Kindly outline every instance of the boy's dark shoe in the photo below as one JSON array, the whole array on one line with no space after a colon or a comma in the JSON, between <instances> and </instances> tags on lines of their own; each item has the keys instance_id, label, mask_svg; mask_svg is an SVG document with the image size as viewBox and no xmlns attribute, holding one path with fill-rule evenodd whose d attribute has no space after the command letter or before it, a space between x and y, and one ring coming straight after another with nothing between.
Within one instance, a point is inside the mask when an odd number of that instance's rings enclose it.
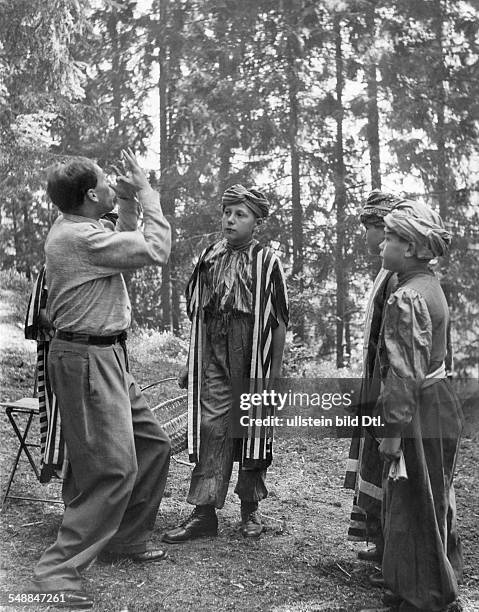
<instances>
[{"instance_id":1,"label":"boy's dark shoe","mask_svg":"<svg viewBox=\"0 0 479 612\"><path fill-rule=\"evenodd\" d=\"M188 540L201 537L216 536L218 532L218 521L214 506L196 506L191 515L182 523L178 527L166 532L163 536L163 541L171 544L184 542Z\"/></svg>"},{"instance_id":2,"label":"boy's dark shoe","mask_svg":"<svg viewBox=\"0 0 479 612\"><path fill-rule=\"evenodd\" d=\"M94 601L86 592L78 590L76 591L61 591L53 593L54 595L59 596L60 602L52 602L50 605L57 608L74 609L88 609L93 607Z\"/></svg>"},{"instance_id":3,"label":"boy's dark shoe","mask_svg":"<svg viewBox=\"0 0 479 612\"><path fill-rule=\"evenodd\" d=\"M379 549L376 545L375 547L370 549L359 551L357 555L358 559L365 561L376 562L381 563L383 554L383 551Z\"/></svg>"},{"instance_id":4,"label":"boy's dark shoe","mask_svg":"<svg viewBox=\"0 0 479 612\"><path fill-rule=\"evenodd\" d=\"M259 538L263 530L263 526L260 513L258 509L258 503L252 502L241 502L241 517L242 521L241 528L241 532L244 537L251 538Z\"/></svg>"},{"instance_id":5,"label":"boy's dark shoe","mask_svg":"<svg viewBox=\"0 0 479 612\"><path fill-rule=\"evenodd\" d=\"M99 554L98 560L103 563L113 563L124 560L129 560L138 563L156 562L163 560L167 557L167 553L165 551L158 549L145 550L147 551L131 553L124 553L104 551Z\"/></svg>"}]
</instances>

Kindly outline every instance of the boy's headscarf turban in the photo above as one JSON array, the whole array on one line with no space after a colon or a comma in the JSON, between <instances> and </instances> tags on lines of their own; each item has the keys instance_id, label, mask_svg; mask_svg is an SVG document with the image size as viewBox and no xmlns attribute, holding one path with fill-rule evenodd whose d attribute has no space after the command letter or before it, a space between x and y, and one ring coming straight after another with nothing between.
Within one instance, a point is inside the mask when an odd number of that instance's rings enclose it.
<instances>
[{"instance_id":1,"label":"boy's headscarf turban","mask_svg":"<svg viewBox=\"0 0 479 612\"><path fill-rule=\"evenodd\" d=\"M263 218L267 218L269 211L269 202L262 192L255 189L251 188L249 190L240 184L235 184L226 190L223 195L221 204L223 208L228 205L243 203L258 217Z\"/></svg>"},{"instance_id":2,"label":"boy's headscarf turban","mask_svg":"<svg viewBox=\"0 0 479 612\"><path fill-rule=\"evenodd\" d=\"M378 190L373 190L369 195L366 202L360 212L360 222L363 224L383 224L383 219L396 205L405 200L390 193L385 193Z\"/></svg>"},{"instance_id":3,"label":"boy's headscarf turban","mask_svg":"<svg viewBox=\"0 0 479 612\"><path fill-rule=\"evenodd\" d=\"M405 200L396 206L393 211L384 218L386 227L401 237L418 245L416 254L419 259L431 259L438 256L444 255L447 251L451 242L451 234L445 228L441 217L429 207L420 202Z\"/></svg>"}]
</instances>

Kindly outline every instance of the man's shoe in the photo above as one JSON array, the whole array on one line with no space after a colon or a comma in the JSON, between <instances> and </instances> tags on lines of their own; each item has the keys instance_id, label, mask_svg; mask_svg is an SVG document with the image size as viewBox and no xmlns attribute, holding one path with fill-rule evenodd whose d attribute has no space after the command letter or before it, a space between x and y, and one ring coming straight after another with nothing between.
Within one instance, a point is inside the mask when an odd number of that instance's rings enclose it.
<instances>
[{"instance_id":1,"label":"man's shoe","mask_svg":"<svg viewBox=\"0 0 479 612\"><path fill-rule=\"evenodd\" d=\"M383 576L381 571L380 573L379 571L373 573L368 576L369 582L372 586L382 588L386 586L386 584Z\"/></svg>"},{"instance_id":2,"label":"man's shoe","mask_svg":"<svg viewBox=\"0 0 479 612\"><path fill-rule=\"evenodd\" d=\"M370 549L359 551L357 555L358 559L365 561L368 561L377 563L381 563L383 554L377 547L375 547Z\"/></svg>"},{"instance_id":3,"label":"man's shoe","mask_svg":"<svg viewBox=\"0 0 479 612\"><path fill-rule=\"evenodd\" d=\"M88 609L94 606L94 601L85 591L59 591L51 594L56 598L61 600L57 602L52 600L51 605L58 608L77 609Z\"/></svg>"},{"instance_id":4,"label":"man's shoe","mask_svg":"<svg viewBox=\"0 0 479 612\"><path fill-rule=\"evenodd\" d=\"M263 530L263 526L260 513L258 509L258 503L248 503L242 502L241 507L241 516L242 520L241 529L241 534L247 538L259 538Z\"/></svg>"},{"instance_id":5,"label":"man's shoe","mask_svg":"<svg viewBox=\"0 0 479 612\"><path fill-rule=\"evenodd\" d=\"M103 551L99 554L98 559L100 562L107 563L113 563L125 560L129 560L138 563L157 562L163 560L167 557L167 553L160 549L145 550L147 551L128 553Z\"/></svg>"},{"instance_id":6,"label":"man's shoe","mask_svg":"<svg viewBox=\"0 0 479 612\"><path fill-rule=\"evenodd\" d=\"M213 506L197 506L186 520L177 527L167 532L163 535L163 541L171 544L180 543L196 538L217 536L218 530L218 521L215 510Z\"/></svg>"}]
</instances>

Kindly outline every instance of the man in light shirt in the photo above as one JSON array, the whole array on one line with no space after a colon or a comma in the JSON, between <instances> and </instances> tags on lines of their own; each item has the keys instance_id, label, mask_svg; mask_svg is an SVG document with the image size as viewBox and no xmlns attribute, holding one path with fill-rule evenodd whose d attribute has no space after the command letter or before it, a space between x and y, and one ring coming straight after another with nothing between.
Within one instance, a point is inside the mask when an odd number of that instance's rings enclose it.
<instances>
[{"instance_id":1,"label":"man in light shirt","mask_svg":"<svg viewBox=\"0 0 479 612\"><path fill-rule=\"evenodd\" d=\"M153 190L131 151L124 151L123 155L128 171L119 178L114 191L98 165L85 158L77 158L49 169L47 193L62 213L51 228L45 245L48 292L47 315L56 332L51 344L48 363L52 386L59 402L63 432L71 469L64 484L65 511L56 542L45 551L35 568L33 582L36 591L60 593L60 603L69 608L89 608L94 602L82 589L80 571L98 556L105 561L127 558L137 562L158 561L165 557L165 552L146 548L165 487L170 455L170 442L156 420L129 371L125 340L131 317L131 306L122 274L144 266L165 264L169 256L171 245L170 227L162 212L158 194ZM115 230L99 219L113 209L118 200L119 217ZM140 205L143 210L143 230L137 229Z\"/></svg>"}]
</instances>

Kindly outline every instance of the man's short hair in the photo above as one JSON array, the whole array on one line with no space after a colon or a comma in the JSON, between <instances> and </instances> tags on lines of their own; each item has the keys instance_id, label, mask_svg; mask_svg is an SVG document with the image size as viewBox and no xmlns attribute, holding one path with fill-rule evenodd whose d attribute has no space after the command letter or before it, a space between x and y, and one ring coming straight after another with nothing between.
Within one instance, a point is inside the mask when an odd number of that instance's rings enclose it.
<instances>
[{"instance_id":1,"label":"man's short hair","mask_svg":"<svg viewBox=\"0 0 479 612\"><path fill-rule=\"evenodd\" d=\"M74 212L77 208L83 204L84 198L89 189L95 189L98 179L95 163L87 158L79 157L63 163L59 163L52 166L47 169L47 192L53 203L59 208L61 212Z\"/></svg>"}]
</instances>

